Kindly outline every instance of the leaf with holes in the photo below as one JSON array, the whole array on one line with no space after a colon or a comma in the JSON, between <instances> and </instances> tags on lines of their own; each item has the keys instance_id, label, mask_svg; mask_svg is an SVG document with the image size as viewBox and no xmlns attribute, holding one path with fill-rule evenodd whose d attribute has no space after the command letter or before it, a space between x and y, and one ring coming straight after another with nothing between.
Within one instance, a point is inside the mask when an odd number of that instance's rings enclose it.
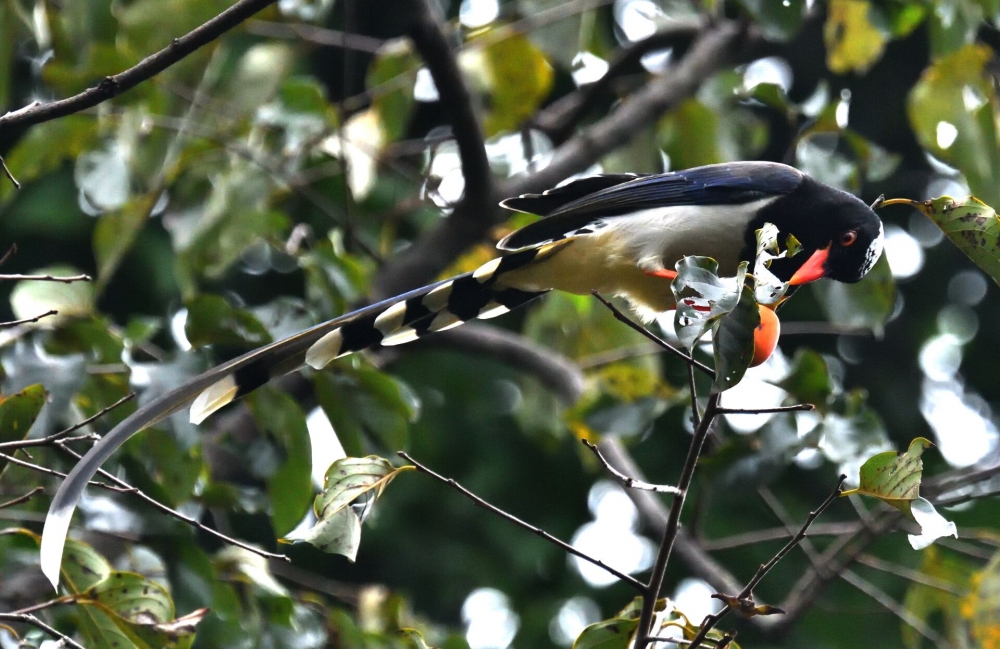
<instances>
[{"instance_id":1,"label":"leaf with holes","mask_svg":"<svg viewBox=\"0 0 1000 649\"><path fill-rule=\"evenodd\" d=\"M19 392L5 397L0 397L0 439L0 443L18 441L24 439L45 404L48 395L41 383L30 386ZM0 460L0 475L6 466L6 461Z\"/></svg>"},{"instance_id":2,"label":"leaf with holes","mask_svg":"<svg viewBox=\"0 0 1000 649\"><path fill-rule=\"evenodd\" d=\"M675 317L675 326L680 343L690 351L709 328L718 320L734 309L740 300L747 269L746 261L740 264L735 278L722 278L718 276L718 263L713 259L706 257L689 256L682 259L675 264L677 275L671 286L677 306Z\"/></svg>"},{"instance_id":3,"label":"leaf with holes","mask_svg":"<svg viewBox=\"0 0 1000 649\"><path fill-rule=\"evenodd\" d=\"M912 440L906 452L886 451L870 457L860 468L860 485L856 489L845 491L841 495L847 495L856 493L875 497L898 509L912 518L911 503L919 497L919 489L922 473L922 463L921 456L924 450L933 445L928 439L918 437Z\"/></svg>"},{"instance_id":4,"label":"leaf with holes","mask_svg":"<svg viewBox=\"0 0 1000 649\"><path fill-rule=\"evenodd\" d=\"M883 205L903 204L913 207L929 217L959 249L1000 285L1000 219L993 208L972 196L960 201L947 195L921 202L908 199L892 199L885 201Z\"/></svg>"},{"instance_id":5,"label":"leaf with holes","mask_svg":"<svg viewBox=\"0 0 1000 649\"><path fill-rule=\"evenodd\" d=\"M338 460L331 465L326 474L323 492L315 499L314 510L319 519L327 518L347 506L361 495L373 490L375 498L381 495L383 489L401 472L415 469L411 466L395 468L385 459L374 455L362 458L349 457Z\"/></svg>"}]
</instances>

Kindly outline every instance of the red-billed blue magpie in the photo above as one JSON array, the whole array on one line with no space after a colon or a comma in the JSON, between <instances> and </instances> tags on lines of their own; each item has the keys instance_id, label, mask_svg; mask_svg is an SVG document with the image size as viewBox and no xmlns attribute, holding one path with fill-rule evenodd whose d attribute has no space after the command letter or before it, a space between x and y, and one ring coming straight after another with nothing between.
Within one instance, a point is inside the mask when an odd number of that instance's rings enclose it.
<instances>
[{"instance_id":1,"label":"red-billed blue magpie","mask_svg":"<svg viewBox=\"0 0 1000 649\"><path fill-rule=\"evenodd\" d=\"M758 161L713 165L657 175L612 174L579 179L543 193L506 199L504 207L545 217L508 235L497 246L504 254L475 270L360 309L243 355L206 372L139 408L102 438L67 476L52 502L44 529L41 553L43 571L56 586L64 543L73 511L86 485L101 465L128 437L192 403L191 420L198 424L214 411L281 375L307 365L319 370L336 358L380 344L398 344L478 318L490 318L509 311L553 289L584 295L593 291L625 297L644 320L675 306L670 284L676 261L693 254L718 260L720 275L735 275L739 262L753 260L756 247L755 231L770 221L785 235L792 235L803 245L801 254L772 261L771 272L794 285L825 278L856 283L871 269L883 251L882 223L870 208L854 196L821 183L786 165Z\"/></svg>"}]
</instances>

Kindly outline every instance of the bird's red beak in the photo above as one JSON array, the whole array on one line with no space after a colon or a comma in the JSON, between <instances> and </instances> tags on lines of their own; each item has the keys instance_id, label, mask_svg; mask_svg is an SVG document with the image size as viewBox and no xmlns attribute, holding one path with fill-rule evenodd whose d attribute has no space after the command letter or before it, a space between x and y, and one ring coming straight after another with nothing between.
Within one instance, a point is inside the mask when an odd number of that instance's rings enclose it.
<instances>
[{"instance_id":1,"label":"bird's red beak","mask_svg":"<svg viewBox=\"0 0 1000 649\"><path fill-rule=\"evenodd\" d=\"M824 277L824 265L827 260L832 243L826 247L815 251L809 258L793 275L789 281L789 285L799 285L818 280Z\"/></svg>"}]
</instances>

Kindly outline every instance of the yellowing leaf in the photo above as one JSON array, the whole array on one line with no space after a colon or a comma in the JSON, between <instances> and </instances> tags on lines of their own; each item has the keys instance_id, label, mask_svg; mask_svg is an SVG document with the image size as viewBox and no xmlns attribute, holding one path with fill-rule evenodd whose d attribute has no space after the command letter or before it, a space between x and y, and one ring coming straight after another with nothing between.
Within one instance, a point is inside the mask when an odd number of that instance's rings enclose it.
<instances>
[{"instance_id":1,"label":"yellowing leaf","mask_svg":"<svg viewBox=\"0 0 1000 649\"><path fill-rule=\"evenodd\" d=\"M930 441L921 437L912 440L906 452L888 451L874 455L863 464L860 470L860 486L856 489L843 492L842 496L857 493L874 497L884 501L911 517L910 504L919 497L919 487L922 474L922 463L921 456L925 448L933 445Z\"/></svg>"},{"instance_id":2,"label":"yellowing leaf","mask_svg":"<svg viewBox=\"0 0 1000 649\"><path fill-rule=\"evenodd\" d=\"M554 76L553 69L542 52L525 35L514 35L491 43L481 50L471 50L461 57L459 61L464 71L472 77L472 85L488 95L484 103L488 108L484 121L485 136L489 137L502 131L519 129L524 120L533 115L550 91Z\"/></svg>"},{"instance_id":3,"label":"yellowing leaf","mask_svg":"<svg viewBox=\"0 0 1000 649\"><path fill-rule=\"evenodd\" d=\"M995 182L1000 173L1000 153L995 122L997 99L986 64L993 57L993 50L985 45L968 45L941 58L926 70L908 97L908 113L911 124L920 144L934 155L961 170L974 194L993 204L1000 202L1000 186Z\"/></svg>"},{"instance_id":4,"label":"yellowing leaf","mask_svg":"<svg viewBox=\"0 0 1000 649\"><path fill-rule=\"evenodd\" d=\"M978 577L978 587L970 598L971 604L971 627L972 635L976 642L976 646L982 649L1000 649L1000 553L997 553Z\"/></svg>"},{"instance_id":5,"label":"yellowing leaf","mask_svg":"<svg viewBox=\"0 0 1000 649\"><path fill-rule=\"evenodd\" d=\"M870 16L873 7L868 0L830 0L826 23L824 27L824 39L827 49L827 66L833 73L840 74L851 72L865 73L880 57L886 45L886 36L871 23Z\"/></svg>"},{"instance_id":6,"label":"yellowing leaf","mask_svg":"<svg viewBox=\"0 0 1000 649\"><path fill-rule=\"evenodd\" d=\"M945 234L953 243L995 281L1000 284L1000 219L993 208L974 197L969 197L962 201L958 201L948 196L944 196L922 202L905 199L892 199L885 201L882 205L903 204L913 207L928 216Z\"/></svg>"}]
</instances>

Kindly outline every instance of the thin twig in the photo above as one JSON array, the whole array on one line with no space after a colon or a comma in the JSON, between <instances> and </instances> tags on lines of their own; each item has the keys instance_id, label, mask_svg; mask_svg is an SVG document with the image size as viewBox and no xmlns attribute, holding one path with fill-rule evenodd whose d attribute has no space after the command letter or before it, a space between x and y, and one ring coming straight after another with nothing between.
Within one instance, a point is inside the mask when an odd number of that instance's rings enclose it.
<instances>
[{"instance_id":1,"label":"thin twig","mask_svg":"<svg viewBox=\"0 0 1000 649\"><path fill-rule=\"evenodd\" d=\"M821 505L809 514L799 531L770 561L760 566L754 576L735 599L743 600L750 596L753 590L775 565L806 537L807 531L814 520L840 496L843 483L848 477L842 473L839 477L836 487ZM733 609L728 603L721 611L706 618L696 636L689 647L695 649L711 630Z\"/></svg>"},{"instance_id":2,"label":"thin twig","mask_svg":"<svg viewBox=\"0 0 1000 649\"><path fill-rule=\"evenodd\" d=\"M5 175L12 183L16 189L20 189L21 187L20 183L18 182L9 169L3 157L4 156L0 156L0 167Z\"/></svg>"},{"instance_id":3,"label":"thin twig","mask_svg":"<svg viewBox=\"0 0 1000 649\"><path fill-rule=\"evenodd\" d=\"M134 66L116 75L105 77L96 85L72 97L48 103L36 102L0 117L0 134L14 127L25 127L73 114L98 105L136 86L168 68L270 5L277 0L240 0L227 9L183 36L173 39L169 45L144 59Z\"/></svg>"},{"instance_id":4,"label":"thin twig","mask_svg":"<svg viewBox=\"0 0 1000 649\"><path fill-rule=\"evenodd\" d=\"M0 328L10 327L37 322L43 318L59 314L57 310L51 310L31 318L27 318L18 320L4 322L0 322Z\"/></svg>"},{"instance_id":5,"label":"thin twig","mask_svg":"<svg viewBox=\"0 0 1000 649\"><path fill-rule=\"evenodd\" d=\"M611 311L615 318L658 345L661 348L667 351L688 364L696 367L714 379L716 371L685 353L626 316L613 304L602 296L598 291L593 290L592 295Z\"/></svg>"},{"instance_id":6,"label":"thin twig","mask_svg":"<svg viewBox=\"0 0 1000 649\"><path fill-rule=\"evenodd\" d=\"M11 257L17 253L18 249L16 244L12 244L0 259L0 266L3 266Z\"/></svg>"},{"instance_id":7,"label":"thin twig","mask_svg":"<svg viewBox=\"0 0 1000 649\"><path fill-rule=\"evenodd\" d=\"M586 561L603 569L642 593L646 594L646 586L636 579L609 566L602 561L584 553L547 532L520 519L480 498L453 479L442 476L416 461L404 451L398 451L397 455L409 462L418 470L452 487L474 502L477 506L481 507L507 520L556 545L566 552Z\"/></svg>"},{"instance_id":8,"label":"thin twig","mask_svg":"<svg viewBox=\"0 0 1000 649\"><path fill-rule=\"evenodd\" d=\"M44 474L65 479L67 474L40 465L17 458L11 455L0 453L0 459L33 471ZM106 489L120 493L132 493L133 489L127 489L91 480L88 485Z\"/></svg>"},{"instance_id":9,"label":"thin twig","mask_svg":"<svg viewBox=\"0 0 1000 649\"><path fill-rule=\"evenodd\" d=\"M848 569L840 573L840 578L856 587L892 613L940 649L947 649L952 646L939 634L930 627L921 619L910 612L902 605L894 600L886 593L852 571Z\"/></svg>"},{"instance_id":10,"label":"thin twig","mask_svg":"<svg viewBox=\"0 0 1000 649\"><path fill-rule=\"evenodd\" d=\"M811 411L815 409L814 404L796 404L796 405L765 408L751 408L747 409L737 408L719 408L716 413L722 415L755 414L765 414L794 412Z\"/></svg>"},{"instance_id":11,"label":"thin twig","mask_svg":"<svg viewBox=\"0 0 1000 649\"><path fill-rule=\"evenodd\" d=\"M374 54L385 44L384 40L356 33L351 33L305 24L282 23L262 20L252 20L247 23L246 28L248 33L282 39L297 39L319 45L359 51Z\"/></svg>"},{"instance_id":12,"label":"thin twig","mask_svg":"<svg viewBox=\"0 0 1000 649\"><path fill-rule=\"evenodd\" d=\"M61 431L42 438L18 440L2 443L0 443L0 450L12 450L17 449L52 445L62 438L92 423L106 414L134 398L136 393L129 393L129 394L84 420Z\"/></svg>"},{"instance_id":13,"label":"thin twig","mask_svg":"<svg viewBox=\"0 0 1000 649\"><path fill-rule=\"evenodd\" d=\"M958 597L965 596L966 592L947 581L904 566L887 561L869 554L862 554L857 558L857 562L870 568L892 574L912 582L949 593Z\"/></svg>"},{"instance_id":14,"label":"thin twig","mask_svg":"<svg viewBox=\"0 0 1000 649\"><path fill-rule=\"evenodd\" d=\"M738 548L769 541L789 539L793 536L795 532L790 532L784 527L771 528L743 533L716 539L701 539L701 546L708 551L719 551ZM861 527L858 522L842 523L815 524L811 529L810 536L840 536L854 533Z\"/></svg>"},{"instance_id":15,"label":"thin twig","mask_svg":"<svg viewBox=\"0 0 1000 649\"><path fill-rule=\"evenodd\" d=\"M677 485L681 493L673 498L657 554L654 562L646 596L643 601L636 633L638 649L645 647L645 639L651 630L655 603L659 596L668 563L680 526L680 517L689 488L705 441L719 405L720 393L714 393L709 396L704 414L691 440L686 458Z\"/></svg>"},{"instance_id":16,"label":"thin twig","mask_svg":"<svg viewBox=\"0 0 1000 649\"><path fill-rule=\"evenodd\" d=\"M148 504L162 512L177 519L230 545L236 546L265 558L274 559L290 562L290 558L283 554L269 552L233 538L203 524L199 521L187 516L149 496L141 490L129 484L103 469L99 469L98 474L120 486L123 492L134 494ZM67 454L72 456L79 460L83 456L67 446L61 445L57 447ZM108 488L116 489L109 484Z\"/></svg>"},{"instance_id":17,"label":"thin twig","mask_svg":"<svg viewBox=\"0 0 1000 649\"><path fill-rule=\"evenodd\" d=\"M55 598L14 611L11 611L10 614L23 614L34 613L44 609L59 605L74 603L77 596L75 595L68 595Z\"/></svg>"},{"instance_id":18,"label":"thin twig","mask_svg":"<svg viewBox=\"0 0 1000 649\"><path fill-rule=\"evenodd\" d=\"M0 613L0 621L26 624L39 629L49 634L55 638L60 642L74 649L85 649L84 647L69 637L50 626L31 614L5 613Z\"/></svg>"},{"instance_id":19,"label":"thin twig","mask_svg":"<svg viewBox=\"0 0 1000 649\"><path fill-rule=\"evenodd\" d=\"M610 474L620 483L627 488L679 495L682 492L676 487L668 485L658 485L638 480L630 477L622 473L609 464L603 456L597 446L585 439L581 439L582 444L593 452L599 461Z\"/></svg>"},{"instance_id":20,"label":"thin twig","mask_svg":"<svg viewBox=\"0 0 1000 649\"><path fill-rule=\"evenodd\" d=\"M0 274L0 281L15 281L19 280L30 281L47 281L63 283L71 283L81 281L92 281L91 275L83 274L68 276L36 275L12 274Z\"/></svg>"},{"instance_id":21,"label":"thin twig","mask_svg":"<svg viewBox=\"0 0 1000 649\"><path fill-rule=\"evenodd\" d=\"M44 491L44 487L38 486L28 492L18 497L6 502L0 504L0 510L19 504L26 502L31 499L35 495Z\"/></svg>"}]
</instances>

